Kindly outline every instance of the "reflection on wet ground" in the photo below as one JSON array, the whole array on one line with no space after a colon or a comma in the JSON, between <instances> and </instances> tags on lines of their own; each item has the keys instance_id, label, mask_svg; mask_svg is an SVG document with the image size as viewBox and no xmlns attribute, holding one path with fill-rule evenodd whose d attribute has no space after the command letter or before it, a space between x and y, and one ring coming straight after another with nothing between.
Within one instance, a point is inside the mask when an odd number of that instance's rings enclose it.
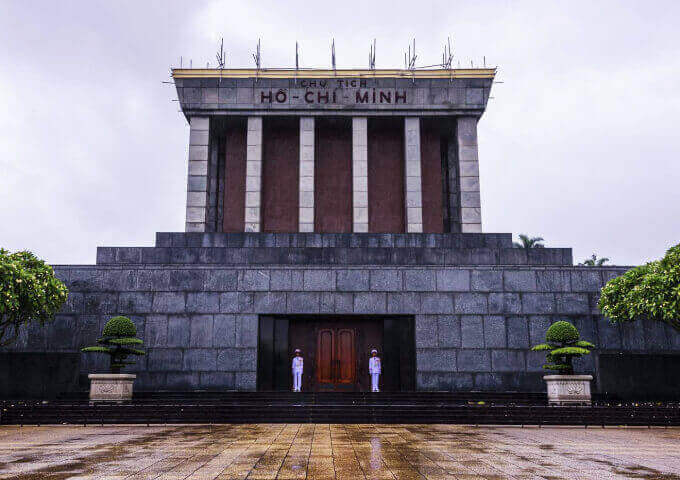
<instances>
[{"instance_id":1,"label":"reflection on wet ground","mask_svg":"<svg viewBox=\"0 0 680 480\"><path fill-rule=\"evenodd\" d=\"M390 479L394 480L429 479L641 479L680 480L680 429L623 429L481 427L438 425L275 425L256 425L182 426L145 427L141 426L78 427L72 426L34 427L0 427L0 478L22 480L103 479L173 479Z\"/></svg>"}]
</instances>

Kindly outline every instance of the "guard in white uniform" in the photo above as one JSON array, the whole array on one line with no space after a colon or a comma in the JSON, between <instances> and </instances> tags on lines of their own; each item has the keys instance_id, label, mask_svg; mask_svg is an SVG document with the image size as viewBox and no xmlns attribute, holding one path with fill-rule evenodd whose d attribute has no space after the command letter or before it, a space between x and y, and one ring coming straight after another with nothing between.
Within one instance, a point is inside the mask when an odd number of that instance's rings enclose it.
<instances>
[{"instance_id":1,"label":"guard in white uniform","mask_svg":"<svg viewBox=\"0 0 680 480\"><path fill-rule=\"evenodd\" d=\"M295 356L292 361L293 388L293 392L301 392L301 382L303 371L303 358L301 355L301 349L295 349Z\"/></svg>"},{"instance_id":2,"label":"guard in white uniform","mask_svg":"<svg viewBox=\"0 0 680 480\"><path fill-rule=\"evenodd\" d=\"M371 384L372 392L379 392L379 377L381 373L381 359L377 355L378 351L374 348L371 352L371 357L369 360L369 373L371 376Z\"/></svg>"}]
</instances>

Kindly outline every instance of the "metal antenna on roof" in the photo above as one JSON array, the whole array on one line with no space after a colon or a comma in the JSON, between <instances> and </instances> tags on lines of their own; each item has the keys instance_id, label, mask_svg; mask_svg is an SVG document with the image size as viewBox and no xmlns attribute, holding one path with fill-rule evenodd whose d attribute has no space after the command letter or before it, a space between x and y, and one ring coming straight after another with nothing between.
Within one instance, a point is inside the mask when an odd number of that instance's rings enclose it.
<instances>
[{"instance_id":1,"label":"metal antenna on roof","mask_svg":"<svg viewBox=\"0 0 680 480\"><path fill-rule=\"evenodd\" d=\"M183 68L183 58L184 57L180 56L180 68Z\"/></svg>"},{"instance_id":2,"label":"metal antenna on roof","mask_svg":"<svg viewBox=\"0 0 680 480\"><path fill-rule=\"evenodd\" d=\"M260 39L258 39L256 50L256 53L252 54L256 67L256 81L258 80L259 72L261 68L261 48Z\"/></svg>"},{"instance_id":3,"label":"metal antenna on roof","mask_svg":"<svg viewBox=\"0 0 680 480\"><path fill-rule=\"evenodd\" d=\"M295 47L295 69L296 71L299 70L299 46L297 41L296 40Z\"/></svg>"},{"instance_id":4,"label":"metal antenna on roof","mask_svg":"<svg viewBox=\"0 0 680 480\"><path fill-rule=\"evenodd\" d=\"M444 47L444 50L442 56L442 68L447 69L451 69L452 62L453 58L453 54L451 48L451 44L450 37L448 37L447 42Z\"/></svg>"},{"instance_id":5,"label":"metal antenna on roof","mask_svg":"<svg viewBox=\"0 0 680 480\"><path fill-rule=\"evenodd\" d=\"M413 40L413 52L411 52L411 45L409 42L408 51L408 57L406 53L405 54L405 68L409 70L414 70L415 68L416 60L417 58L415 44L415 37Z\"/></svg>"},{"instance_id":6,"label":"metal antenna on roof","mask_svg":"<svg viewBox=\"0 0 680 480\"><path fill-rule=\"evenodd\" d=\"M375 62L376 44L376 40L374 39L369 51L369 69L371 70L375 70Z\"/></svg>"},{"instance_id":7,"label":"metal antenna on roof","mask_svg":"<svg viewBox=\"0 0 680 480\"><path fill-rule=\"evenodd\" d=\"M219 84L221 82L223 70L225 66L225 53L223 49L223 39L222 37L219 52L217 52L216 56L217 62L217 66L220 70Z\"/></svg>"},{"instance_id":8,"label":"metal antenna on roof","mask_svg":"<svg viewBox=\"0 0 680 480\"><path fill-rule=\"evenodd\" d=\"M332 68L335 73L336 67L336 60L335 49L334 38L332 39L331 52L331 56Z\"/></svg>"}]
</instances>

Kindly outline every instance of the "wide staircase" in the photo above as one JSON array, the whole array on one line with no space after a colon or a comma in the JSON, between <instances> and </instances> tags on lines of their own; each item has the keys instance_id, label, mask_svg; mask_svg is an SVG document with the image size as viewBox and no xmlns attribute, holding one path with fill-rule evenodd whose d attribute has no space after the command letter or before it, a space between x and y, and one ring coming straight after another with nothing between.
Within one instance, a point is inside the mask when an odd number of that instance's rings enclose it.
<instances>
[{"instance_id":1,"label":"wide staircase","mask_svg":"<svg viewBox=\"0 0 680 480\"><path fill-rule=\"evenodd\" d=\"M136 394L132 401L123 403L90 403L85 394L45 401L6 400L1 403L0 424L11 425L76 424L86 425L109 424L237 423L378 423L504 425L569 425L602 426L609 425L664 426L680 425L680 404L665 402L620 402L595 398L592 406L548 407L545 394L508 392L504 393L460 392L341 393L243 392L155 392Z\"/></svg>"}]
</instances>

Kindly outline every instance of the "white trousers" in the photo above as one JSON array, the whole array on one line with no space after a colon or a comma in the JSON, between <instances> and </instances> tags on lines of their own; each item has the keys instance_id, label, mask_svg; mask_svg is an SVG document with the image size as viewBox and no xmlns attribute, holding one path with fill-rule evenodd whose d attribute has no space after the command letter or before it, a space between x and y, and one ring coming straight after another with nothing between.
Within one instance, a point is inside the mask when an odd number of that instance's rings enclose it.
<instances>
[{"instance_id":1,"label":"white trousers","mask_svg":"<svg viewBox=\"0 0 680 480\"><path fill-rule=\"evenodd\" d=\"M301 391L301 382L302 372L300 371L293 371L293 391Z\"/></svg>"},{"instance_id":2,"label":"white trousers","mask_svg":"<svg viewBox=\"0 0 680 480\"><path fill-rule=\"evenodd\" d=\"M379 392L379 378L380 374L378 373L372 373L371 376L371 384L372 392Z\"/></svg>"}]
</instances>

